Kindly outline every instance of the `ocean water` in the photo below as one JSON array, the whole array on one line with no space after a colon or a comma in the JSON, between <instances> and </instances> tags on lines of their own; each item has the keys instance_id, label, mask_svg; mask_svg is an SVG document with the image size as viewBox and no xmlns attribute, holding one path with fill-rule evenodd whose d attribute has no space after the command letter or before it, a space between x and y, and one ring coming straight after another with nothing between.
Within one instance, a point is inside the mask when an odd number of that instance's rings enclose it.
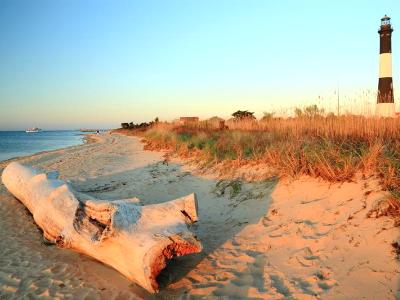
<instances>
[{"instance_id":1,"label":"ocean water","mask_svg":"<svg viewBox=\"0 0 400 300\"><path fill-rule=\"evenodd\" d=\"M0 161L20 156L30 155L38 152L58 149L81 144L84 142L84 134L79 131L43 131L36 133L27 133L24 131L0 131Z\"/></svg>"}]
</instances>

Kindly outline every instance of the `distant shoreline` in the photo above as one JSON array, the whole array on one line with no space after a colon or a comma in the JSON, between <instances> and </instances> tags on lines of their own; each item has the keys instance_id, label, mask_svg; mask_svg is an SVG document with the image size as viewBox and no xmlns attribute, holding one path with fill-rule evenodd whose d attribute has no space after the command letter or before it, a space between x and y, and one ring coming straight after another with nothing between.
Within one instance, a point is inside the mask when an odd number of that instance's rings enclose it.
<instances>
[{"instance_id":1,"label":"distant shoreline","mask_svg":"<svg viewBox=\"0 0 400 300\"><path fill-rule=\"evenodd\" d=\"M86 144L89 144L97 142L98 140L94 134L83 134L82 143L75 145L68 146L50 150L45 150L33 153L34 154L29 154L20 156L16 156L8 159L2 160L0 160L0 168L4 168L7 164L13 161L25 159L35 158L34 157L46 154L55 153L61 150L73 149L75 147L79 147Z\"/></svg>"}]
</instances>

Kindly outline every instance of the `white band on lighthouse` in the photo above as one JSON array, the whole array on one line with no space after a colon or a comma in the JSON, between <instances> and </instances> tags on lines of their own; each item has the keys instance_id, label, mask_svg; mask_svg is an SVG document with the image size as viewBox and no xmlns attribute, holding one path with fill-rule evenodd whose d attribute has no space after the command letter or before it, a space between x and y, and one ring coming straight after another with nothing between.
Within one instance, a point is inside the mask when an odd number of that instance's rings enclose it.
<instances>
[{"instance_id":1,"label":"white band on lighthouse","mask_svg":"<svg viewBox=\"0 0 400 300\"><path fill-rule=\"evenodd\" d=\"M392 60L391 53L381 53L380 56L379 74L379 78L393 77L392 76Z\"/></svg>"},{"instance_id":2,"label":"white band on lighthouse","mask_svg":"<svg viewBox=\"0 0 400 300\"><path fill-rule=\"evenodd\" d=\"M395 104L393 103L378 103L376 106L376 115L380 117L395 117Z\"/></svg>"}]
</instances>

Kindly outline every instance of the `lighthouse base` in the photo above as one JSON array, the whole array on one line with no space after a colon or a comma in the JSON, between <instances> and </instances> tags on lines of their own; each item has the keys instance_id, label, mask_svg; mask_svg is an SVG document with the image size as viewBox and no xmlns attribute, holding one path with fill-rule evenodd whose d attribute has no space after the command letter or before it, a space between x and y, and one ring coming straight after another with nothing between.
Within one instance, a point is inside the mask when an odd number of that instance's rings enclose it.
<instances>
[{"instance_id":1,"label":"lighthouse base","mask_svg":"<svg viewBox=\"0 0 400 300\"><path fill-rule=\"evenodd\" d=\"M395 104L393 103L377 103L376 108L376 116L379 117L395 117Z\"/></svg>"}]
</instances>

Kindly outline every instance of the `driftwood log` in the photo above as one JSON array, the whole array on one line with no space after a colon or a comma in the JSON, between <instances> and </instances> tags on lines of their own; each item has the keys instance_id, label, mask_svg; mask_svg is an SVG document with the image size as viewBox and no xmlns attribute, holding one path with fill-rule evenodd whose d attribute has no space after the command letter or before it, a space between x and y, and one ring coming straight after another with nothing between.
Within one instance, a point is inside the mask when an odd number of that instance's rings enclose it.
<instances>
[{"instance_id":1,"label":"driftwood log","mask_svg":"<svg viewBox=\"0 0 400 300\"><path fill-rule=\"evenodd\" d=\"M61 180L55 175L43 173L13 161L3 170L2 180L7 189L27 207L32 214L35 222L42 229L45 238L63 248L68 248L90 256L114 268L130 279L152 293L158 291L157 276L166 265L167 260L173 257L193 253L201 252L201 244L193 234L189 231L190 225L198 220L196 198L194 194L164 203L144 206L140 205L137 198L112 201L98 200L88 195L74 191L70 185Z\"/></svg>"}]
</instances>

